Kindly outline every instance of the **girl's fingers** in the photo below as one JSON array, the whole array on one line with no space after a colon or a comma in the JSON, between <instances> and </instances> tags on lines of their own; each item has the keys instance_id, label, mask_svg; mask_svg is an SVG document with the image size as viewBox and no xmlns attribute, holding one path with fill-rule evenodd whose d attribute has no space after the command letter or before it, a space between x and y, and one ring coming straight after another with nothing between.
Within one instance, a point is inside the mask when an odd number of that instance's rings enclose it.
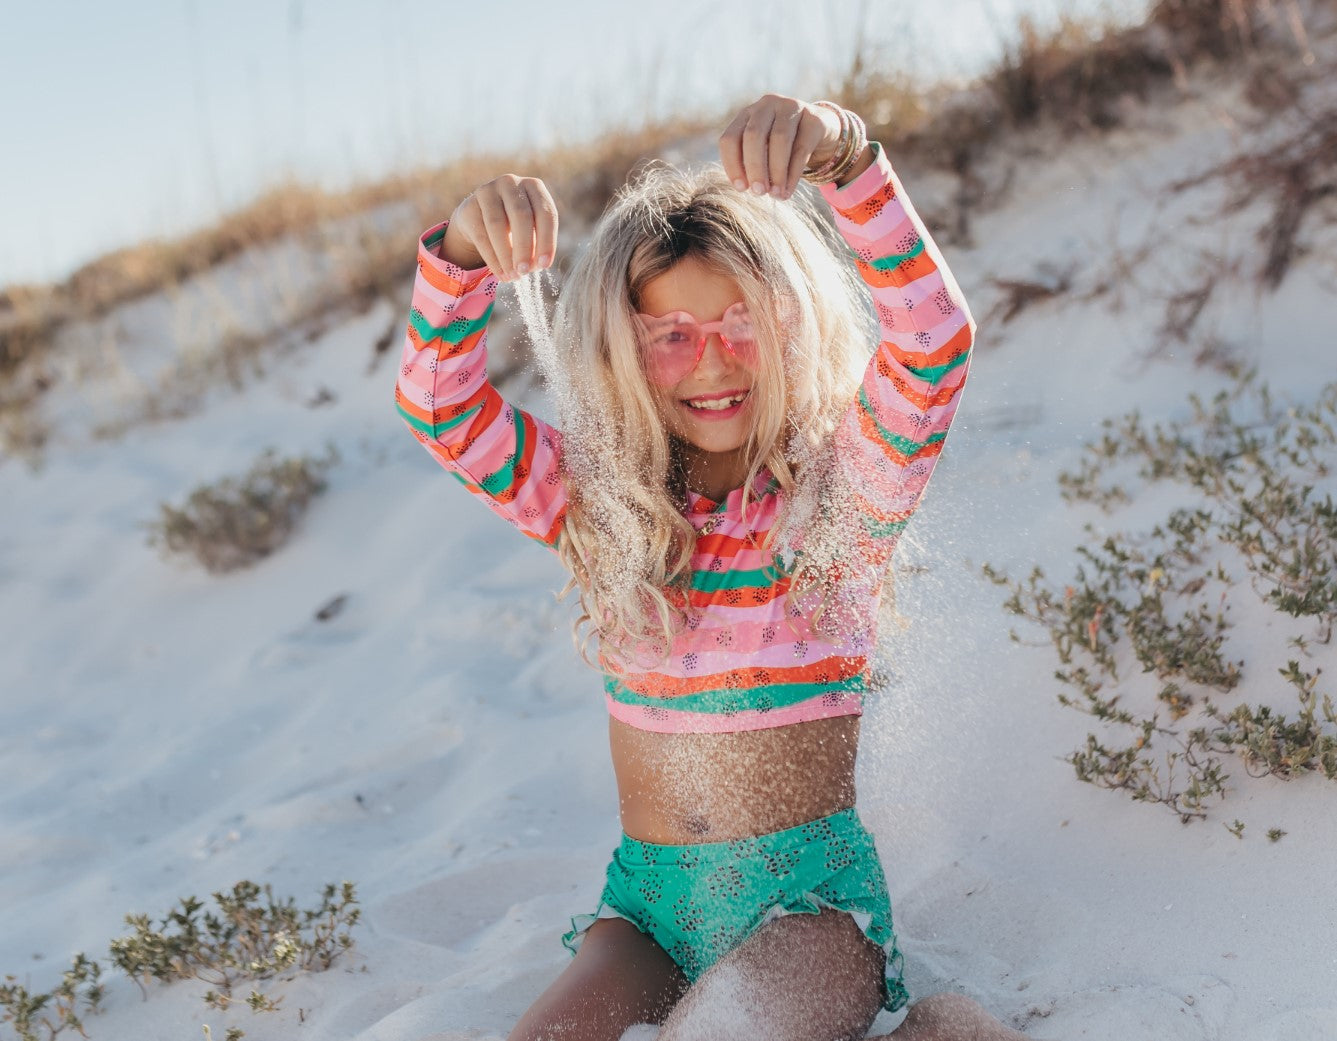
<instances>
[{"instance_id":1,"label":"girl's fingers","mask_svg":"<svg viewBox=\"0 0 1337 1041\"><path fill-rule=\"evenodd\" d=\"M775 115L768 107L760 110L754 109L742 134L744 177L750 190L758 194L765 194L769 189L769 165L768 142Z\"/></svg>"},{"instance_id":2,"label":"girl's fingers","mask_svg":"<svg viewBox=\"0 0 1337 1041\"><path fill-rule=\"evenodd\" d=\"M506 279L513 279L527 273L533 266L534 250L535 216L533 206L528 193L519 185L519 179L503 178L498 181L498 191L504 207L508 231L505 245L498 245L499 255L507 248L509 261L505 269Z\"/></svg>"},{"instance_id":3,"label":"girl's fingers","mask_svg":"<svg viewBox=\"0 0 1337 1041\"><path fill-rule=\"evenodd\" d=\"M461 203L452 219L452 225L468 240L490 270L502 280L509 281L552 263L555 253L558 222L557 208L545 184L537 178L506 174L482 185Z\"/></svg>"},{"instance_id":4,"label":"girl's fingers","mask_svg":"<svg viewBox=\"0 0 1337 1041\"><path fill-rule=\"evenodd\" d=\"M535 267L542 268L550 266L555 256L559 218L557 208L545 184L536 178L526 178L521 183L530 201L534 216L535 244Z\"/></svg>"},{"instance_id":5,"label":"girl's fingers","mask_svg":"<svg viewBox=\"0 0 1337 1041\"><path fill-rule=\"evenodd\" d=\"M721 162L729 179L738 190L745 190L748 186L744 170L742 140L743 132L747 125L750 109L745 109L736 116L721 135L719 142Z\"/></svg>"},{"instance_id":6,"label":"girl's fingers","mask_svg":"<svg viewBox=\"0 0 1337 1041\"><path fill-rule=\"evenodd\" d=\"M831 130L822 110L792 97L768 94L739 112L720 137L721 160L727 175L736 188L762 193L768 192L779 198L789 198L795 190L804 169L808 166L813 154L831 138Z\"/></svg>"},{"instance_id":7,"label":"girl's fingers","mask_svg":"<svg viewBox=\"0 0 1337 1041\"><path fill-rule=\"evenodd\" d=\"M825 128L820 118L804 112L801 116L784 183L784 198L790 197L796 189L803 172L808 165L814 150L825 138Z\"/></svg>"},{"instance_id":8,"label":"girl's fingers","mask_svg":"<svg viewBox=\"0 0 1337 1041\"><path fill-rule=\"evenodd\" d=\"M795 150L796 138L800 129L802 110L796 107L791 113L778 115L771 126L768 144L768 170L766 184L770 193L777 197L786 197L789 192L789 177Z\"/></svg>"},{"instance_id":9,"label":"girl's fingers","mask_svg":"<svg viewBox=\"0 0 1337 1041\"><path fill-rule=\"evenodd\" d=\"M475 239L475 244L490 270L499 277L507 277L510 263L509 228L503 203L491 184L477 190L474 197L478 206L481 228Z\"/></svg>"}]
</instances>

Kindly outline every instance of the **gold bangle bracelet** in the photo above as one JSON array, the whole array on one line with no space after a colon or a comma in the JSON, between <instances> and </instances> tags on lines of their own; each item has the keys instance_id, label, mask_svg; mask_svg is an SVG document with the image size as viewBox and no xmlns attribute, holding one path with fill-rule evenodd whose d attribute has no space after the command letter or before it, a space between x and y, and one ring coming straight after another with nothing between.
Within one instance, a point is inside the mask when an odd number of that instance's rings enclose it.
<instances>
[{"instance_id":1,"label":"gold bangle bracelet","mask_svg":"<svg viewBox=\"0 0 1337 1041\"><path fill-rule=\"evenodd\" d=\"M839 180L847 175L857 162L859 157L867 146L868 141L866 127L863 121L856 113L850 112L849 115L853 130L849 144L841 163L831 176L833 181Z\"/></svg>"},{"instance_id":2,"label":"gold bangle bracelet","mask_svg":"<svg viewBox=\"0 0 1337 1041\"><path fill-rule=\"evenodd\" d=\"M852 114L834 102L823 100L814 103L835 112L840 123L840 132L835 151L828 160L815 169L805 169L802 175L804 180L816 185L828 183L837 177L842 167L849 164L848 153L856 134Z\"/></svg>"}]
</instances>

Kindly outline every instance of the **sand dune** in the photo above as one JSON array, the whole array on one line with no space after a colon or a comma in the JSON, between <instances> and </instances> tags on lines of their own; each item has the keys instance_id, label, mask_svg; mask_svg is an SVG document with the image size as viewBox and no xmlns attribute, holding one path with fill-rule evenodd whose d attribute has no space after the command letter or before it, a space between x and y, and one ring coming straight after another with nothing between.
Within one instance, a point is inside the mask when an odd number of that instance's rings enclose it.
<instances>
[{"instance_id":1,"label":"sand dune","mask_svg":"<svg viewBox=\"0 0 1337 1041\"><path fill-rule=\"evenodd\" d=\"M93 440L74 418L100 397L96 380L68 384L47 404L57 435L42 469L0 465L0 619L8 642L0 669L0 757L10 782L0 789L0 970L49 988L75 950L101 956L129 910L162 914L179 897L253 878L306 901L327 881L355 880L365 911L355 950L327 972L282 983L280 1013L211 1012L194 983L153 989L146 1001L127 979L111 979L104 1013L87 1023L94 1040L178 1041L235 1023L252 1039L473 1041L499 1037L568 959L558 941L570 915L592 907L618 826L599 684L570 648L571 607L553 603L559 567L446 480L394 417L392 361L366 373L376 332L397 315L388 306L277 356L243 393L220 390L183 418L133 427L117 441ZM1279 132L1248 127L1237 83L1199 83L1184 100L1140 111L1126 130L1071 141L1041 130L1001 149L986 174L1013 187L974 219L974 245L941 243L980 320L979 352L955 433L901 553L900 605L911 627L887 634L888 688L870 702L859 774L861 806L886 861L911 991L962 990L1037 1038L1101 1041L1334 1041L1337 1037L1337 904L1332 900L1337 788L1320 779L1239 781L1212 821L1185 828L1171 814L1077 783L1062 757L1081 742L1089 721L1058 706L1050 651L1009 642L998 590L979 575L981 563L1070 574L1083 523L1114 524L1091 509L1063 506L1055 481L1108 416L1184 417L1190 391L1209 394L1228 382L1187 344L1154 349L1168 296L1197 276L1206 255L1223 258L1220 288L1199 321L1280 391L1304 400L1332 376L1333 232L1314 223L1303 235L1309 249L1276 293L1259 292L1252 276L1264 201L1222 213L1218 183L1174 193L1171 185ZM252 569L215 579L162 561L145 543L143 524L198 482L244 470L263 447L318 454L331 441L342 458L293 543ZM993 278L1032 278L1056 265L1071 274L1072 290L1005 323L989 316L1003 296ZM946 213L954 187L944 176L901 170L922 213ZM143 365L151 372L171 343L166 318L142 325ZM1150 526L1165 503L1152 494L1118 516L1120 525ZM1246 675L1244 696L1265 701L1277 682L1263 671ZM306 407L317 385L335 394L332 407ZM542 395L517 382L514 393L542 412ZM314 615L338 595L347 599L327 622ZM1249 825L1242 840L1221 826L1237 815ZM1329 645L1312 661L1337 676Z\"/></svg>"}]
</instances>

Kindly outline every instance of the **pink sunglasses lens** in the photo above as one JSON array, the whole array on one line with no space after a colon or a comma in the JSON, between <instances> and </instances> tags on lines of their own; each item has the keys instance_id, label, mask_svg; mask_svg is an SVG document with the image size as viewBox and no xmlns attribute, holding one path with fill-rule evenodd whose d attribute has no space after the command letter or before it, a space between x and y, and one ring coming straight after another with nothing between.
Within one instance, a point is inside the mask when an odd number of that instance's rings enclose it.
<instances>
[{"instance_id":1,"label":"pink sunglasses lens","mask_svg":"<svg viewBox=\"0 0 1337 1041\"><path fill-rule=\"evenodd\" d=\"M659 318L641 318L643 350L647 372L651 380L658 385L670 385L677 382L696 365L699 327L692 317L684 313L675 313Z\"/></svg>"},{"instance_id":2,"label":"pink sunglasses lens","mask_svg":"<svg viewBox=\"0 0 1337 1041\"><path fill-rule=\"evenodd\" d=\"M723 316L721 334L727 346L742 363L750 368L756 365L758 354L756 339L750 315L744 303L740 302L730 307Z\"/></svg>"}]
</instances>

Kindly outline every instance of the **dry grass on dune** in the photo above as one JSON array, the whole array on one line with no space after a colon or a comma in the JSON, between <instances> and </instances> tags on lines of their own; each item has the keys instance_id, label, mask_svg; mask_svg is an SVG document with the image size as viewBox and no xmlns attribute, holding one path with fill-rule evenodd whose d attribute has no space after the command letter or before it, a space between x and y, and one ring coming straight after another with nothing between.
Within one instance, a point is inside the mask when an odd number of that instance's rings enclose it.
<instances>
[{"instance_id":1,"label":"dry grass on dune","mask_svg":"<svg viewBox=\"0 0 1337 1041\"><path fill-rule=\"evenodd\" d=\"M390 179L337 193L295 183L280 184L240 210L228 214L211 226L174 239L148 241L107 254L81 267L64 282L46 286L13 286L0 291L0 375L13 369L35 345L68 320L95 318L123 304L183 282L254 247L291 235L302 235L327 222L371 211L382 205L430 194L439 175L424 172Z\"/></svg>"},{"instance_id":2,"label":"dry grass on dune","mask_svg":"<svg viewBox=\"0 0 1337 1041\"><path fill-rule=\"evenodd\" d=\"M1300 0L1158 0L1140 25L1120 29L1064 17L1054 31L1041 33L1031 21L1023 18L1018 39L974 88L934 105L932 115L902 128L879 121L876 128L882 138L930 164L963 174L1007 132L1048 121L1070 132L1098 131L1121 125L1130 101L1144 101L1171 83L1186 87L1188 71L1201 63L1260 63L1287 57L1305 64L1313 63ZM865 103L865 110L875 113L878 96L876 85Z\"/></svg>"},{"instance_id":3,"label":"dry grass on dune","mask_svg":"<svg viewBox=\"0 0 1337 1041\"><path fill-rule=\"evenodd\" d=\"M1321 20L1330 4L1325 0L1157 0L1141 24L1119 28L1097 22L1063 18L1054 30L1045 33L1023 18L1017 38L993 68L968 89L919 98L919 104L907 104L905 87L872 74L846 94L849 101L871 116L869 129L899 156L954 173L959 180L954 214L945 217L944 241L968 246L973 213L1000 200L1007 187L989 184L981 172L983 160L1014 132L1041 125L1055 126L1067 135L1103 132L1123 125L1139 107L1168 91L1189 89L1189 71L1201 67L1243 67L1254 86L1245 96L1261 112L1284 105L1291 77L1302 74L1314 63L1306 23ZM882 119L882 112L894 112L896 119Z\"/></svg>"}]
</instances>

